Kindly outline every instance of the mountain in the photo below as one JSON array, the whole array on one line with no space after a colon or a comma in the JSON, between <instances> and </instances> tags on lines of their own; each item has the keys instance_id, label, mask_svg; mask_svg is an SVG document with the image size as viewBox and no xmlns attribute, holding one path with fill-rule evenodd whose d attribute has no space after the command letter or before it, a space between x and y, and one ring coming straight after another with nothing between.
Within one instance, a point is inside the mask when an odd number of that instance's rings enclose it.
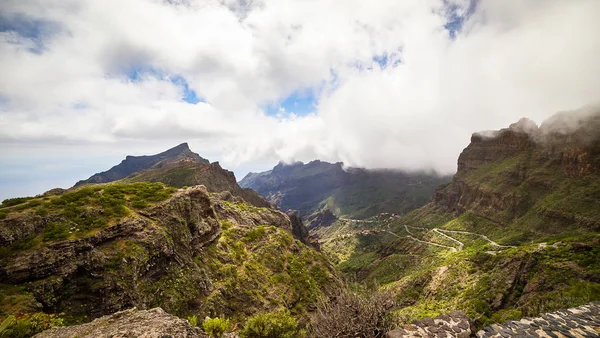
<instances>
[{"instance_id":1,"label":"mountain","mask_svg":"<svg viewBox=\"0 0 600 338\"><path fill-rule=\"evenodd\" d=\"M513 228L519 232L529 234L526 238L516 238L512 241L517 243L542 234L560 233L570 229L600 230L600 113L583 110L578 112L557 114L543 123L539 128L531 121L523 119L507 128L489 135L477 133L472 136L470 145L463 151L458 160L458 171L449 185L435 192L431 206L460 214L467 213L487 220L505 228Z\"/></svg>"},{"instance_id":2,"label":"mountain","mask_svg":"<svg viewBox=\"0 0 600 338\"><path fill-rule=\"evenodd\" d=\"M320 225L327 225L337 217L365 218L384 212L403 213L421 206L428 202L436 187L440 184L448 182L450 178L424 173L407 173L390 170L367 170L355 168L343 168L341 163L329 163L316 160L306 164L299 162L291 164L280 163L271 170L260 173L250 173L240 181L240 186L253 189L283 210L291 209L298 210L300 216L307 219L310 228Z\"/></svg>"},{"instance_id":3,"label":"mountain","mask_svg":"<svg viewBox=\"0 0 600 338\"><path fill-rule=\"evenodd\" d=\"M325 257L307 243L306 230L298 229L299 223L278 210L253 206L228 192L210 193L202 186L179 189L168 187L161 183L138 182L101 184L77 187L66 191L3 203L0 218L0 310L0 320L12 320L37 330L37 321L58 323L56 313L67 323L78 323L133 307L144 309L159 307L172 314L184 317L196 314L199 318L225 316L239 322L254 314L284 307L301 319L326 291L339 285L337 274Z\"/></svg>"},{"instance_id":4,"label":"mountain","mask_svg":"<svg viewBox=\"0 0 600 338\"><path fill-rule=\"evenodd\" d=\"M433 175L345 169L340 165L322 162L279 164L270 172L247 175L244 185L253 185L281 207L295 205L308 219L329 226L317 226L308 232L298 214L281 212L267 203L263 207L248 202L232 173L213 163L201 163L176 156L109 183L82 184L68 190L54 189L38 196L4 200L0 210L0 336L26 337L55 325L91 323L43 332L40 337L123 332L135 336L146 327L158 336L167 331L202 337L211 332L208 324L203 333L195 327L198 319L230 329L243 337L326 336L402 337L415 332L428 335L452 331L464 337L475 331L481 337L493 334L510 335L543 330L568 334L599 331L595 327L600 290L600 109L591 108L556 114L538 126L525 118L503 129L475 133L459 157L457 174L433 191ZM424 194L427 189L433 195L427 204L409 211ZM397 203L400 211L387 211Z\"/></svg>"},{"instance_id":5,"label":"mountain","mask_svg":"<svg viewBox=\"0 0 600 338\"><path fill-rule=\"evenodd\" d=\"M523 119L502 130L475 133L458 159L458 170L451 182L439 187L428 204L401 216L383 214L364 220L338 220L329 227L314 230L322 249L345 275L360 282L377 283L396 294L401 307L397 315L408 320L436 316L455 310L464 310L477 329L487 325L572 307L600 300L600 108L587 108L578 111L558 113L538 126L530 120Z\"/></svg>"},{"instance_id":6,"label":"mountain","mask_svg":"<svg viewBox=\"0 0 600 338\"><path fill-rule=\"evenodd\" d=\"M75 187L87 184L105 183L118 181L123 183L146 182L161 182L173 187L180 188L190 186L203 185L211 192L219 192L228 191L235 196L241 197L250 204L260 207L268 207L269 203L254 191L250 189L244 189L239 186L233 172L223 169L218 162L211 163L190 150L187 143L183 143L157 155L145 156L128 156L119 164L104 172L95 174L88 179L77 182Z\"/></svg>"},{"instance_id":7,"label":"mountain","mask_svg":"<svg viewBox=\"0 0 600 338\"><path fill-rule=\"evenodd\" d=\"M149 169L163 167L167 165L180 162L209 165L209 161L192 152L187 143L183 143L177 146L159 154L148 156L128 156L119 164L106 171L95 174L86 180L79 181L74 185L77 186L88 183L106 183L122 179L136 172Z\"/></svg>"}]
</instances>

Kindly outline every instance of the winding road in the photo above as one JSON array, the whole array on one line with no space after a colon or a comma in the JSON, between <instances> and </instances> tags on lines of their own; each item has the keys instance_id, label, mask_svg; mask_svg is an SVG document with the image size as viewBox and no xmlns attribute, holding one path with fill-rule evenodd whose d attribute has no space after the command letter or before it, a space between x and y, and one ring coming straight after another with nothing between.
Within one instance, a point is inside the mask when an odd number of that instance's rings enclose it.
<instances>
[{"instance_id":1,"label":"winding road","mask_svg":"<svg viewBox=\"0 0 600 338\"><path fill-rule=\"evenodd\" d=\"M458 251L461 251L464 247L464 243L463 243L456 239L447 235L440 231L440 229L436 228L431 229L436 233L442 236L443 237L448 239L458 244Z\"/></svg>"},{"instance_id":2,"label":"winding road","mask_svg":"<svg viewBox=\"0 0 600 338\"><path fill-rule=\"evenodd\" d=\"M435 228L427 228L411 226L404 224L403 225L408 235L406 236L400 236L389 230L381 230L381 232L385 232L402 239L407 238L418 242L451 250L453 252L461 251L465 247L464 243L455 238L451 237L448 233L471 235L477 236L489 242L490 244L499 248L514 248L514 246L501 245L490 239L485 235L466 231L450 230ZM430 230L439 235L457 244L458 248L423 240L415 237L413 232L409 228L425 231L429 231ZM371 221L359 220L340 218L342 221L366 223L375 223L375 221ZM387 227L389 229L389 224L388 222Z\"/></svg>"},{"instance_id":3,"label":"winding road","mask_svg":"<svg viewBox=\"0 0 600 338\"><path fill-rule=\"evenodd\" d=\"M398 238L408 238L418 242L424 243L426 244L444 248L449 249L454 252L457 252L457 249L453 247L448 246L435 243L426 241L416 238L411 235L410 235L403 237L399 236L396 234L392 232L387 230L384 230L382 231L390 234Z\"/></svg>"},{"instance_id":4,"label":"winding road","mask_svg":"<svg viewBox=\"0 0 600 338\"><path fill-rule=\"evenodd\" d=\"M491 244L500 248L514 248L514 246L511 246L501 245L494 241L490 239L485 235L469 232L465 231L449 230L443 229L439 229L437 230L445 232L456 233L465 234L478 236L489 242Z\"/></svg>"}]
</instances>

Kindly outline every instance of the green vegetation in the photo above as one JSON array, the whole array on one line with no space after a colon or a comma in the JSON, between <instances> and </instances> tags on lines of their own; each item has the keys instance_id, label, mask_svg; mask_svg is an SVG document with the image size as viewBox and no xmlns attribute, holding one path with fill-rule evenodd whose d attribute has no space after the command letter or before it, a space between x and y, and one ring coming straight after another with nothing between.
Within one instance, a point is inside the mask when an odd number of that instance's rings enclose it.
<instances>
[{"instance_id":1,"label":"green vegetation","mask_svg":"<svg viewBox=\"0 0 600 338\"><path fill-rule=\"evenodd\" d=\"M0 206L2 208L10 207L24 203L34 198L35 197L20 197L16 198L11 198L3 200L2 204Z\"/></svg>"},{"instance_id":2,"label":"green vegetation","mask_svg":"<svg viewBox=\"0 0 600 338\"><path fill-rule=\"evenodd\" d=\"M229 319L221 318L218 317L214 318L208 318L202 323L202 327L205 332L212 338L221 338L223 334L231 330L231 324Z\"/></svg>"},{"instance_id":3,"label":"green vegetation","mask_svg":"<svg viewBox=\"0 0 600 338\"><path fill-rule=\"evenodd\" d=\"M191 326L192 326L196 327L197 325L197 316L195 315L191 316L188 316L187 319Z\"/></svg>"},{"instance_id":4,"label":"green vegetation","mask_svg":"<svg viewBox=\"0 0 600 338\"><path fill-rule=\"evenodd\" d=\"M5 338L27 338L50 328L64 326L63 319L54 314L37 313L18 316L8 316L0 325L0 337Z\"/></svg>"},{"instance_id":5,"label":"green vegetation","mask_svg":"<svg viewBox=\"0 0 600 338\"><path fill-rule=\"evenodd\" d=\"M243 328L239 333L242 338L300 338L305 336L305 332L299 329L298 323L296 319L290 315L289 311L285 310L280 310L278 311L264 313L260 313L250 317L246 322Z\"/></svg>"},{"instance_id":6,"label":"green vegetation","mask_svg":"<svg viewBox=\"0 0 600 338\"><path fill-rule=\"evenodd\" d=\"M4 253L26 249L39 245L41 241L48 242L84 236L92 230L106 227L115 221L128 215L132 209L141 209L149 206L154 203L167 199L177 189L167 188L162 183L135 183L133 184L111 184L92 186L85 186L74 191L51 197L10 199L6 205L12 206L2 210L1 218L6 218L9 213L16 212L28 212L35 215L52 219L43 230L39 237L31 236L16 242L7 250L3 248Z\"/></svg>"},{"instance_id":7,"label":"green vegetation","mask_svg":"<svg viewBox=\"0 0 600 338\"><path fill-rule=\"evenodd\" d=\"M288 231L272 226L249 227L232 225L224 231L218 241L206 249L203 254L196 258L198 265L207 267L214 283L214 289L209 296L203 299L202 314L220 313L235 320L241 321L261 309L290 304L292 313L303 317L309 307L315 304L319 296L333 284L334 274L329 268L325 256L294 239ZM232 312L232 308L239 311Z\"/></svg>"},{"instance_id":8,"label":"green vegetation","mask_svg":"<svg viewBox=\"0 0 600 338\"><path fill-rule=\"evenodd\" d=\"M201 183L197 183L196 175L198 174L200 166L194 163L182 164L171 165L160 168L155 168L148 170L141 171L121 180L120 182L125 183L148 182L161 182L169 186L180 188L186 186L199 184Z\"/></svg>"}]
</instances>

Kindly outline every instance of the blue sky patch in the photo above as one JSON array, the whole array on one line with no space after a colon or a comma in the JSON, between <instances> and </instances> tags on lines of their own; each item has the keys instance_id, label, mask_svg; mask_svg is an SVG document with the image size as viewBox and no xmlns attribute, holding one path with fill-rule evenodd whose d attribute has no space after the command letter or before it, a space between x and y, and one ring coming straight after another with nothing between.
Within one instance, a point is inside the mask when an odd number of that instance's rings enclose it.
<instances>
[{"instance_id":1,"label":"blue sky patch","mask_svg":"<svg viewBox=\"0 0 600 338\"><path fill-rule=\"evenodd\" d=\"M195 91L189 87L189 86L187 82L184 77L180 76L173 76L175 77L170 77L171 82L176 85L181 87L183 90L183 94L182 99L186 102L192 104L196 104L200 102L207 102L203 99L198 97Z\"/></svg>"},{"instance_id":2,"label":"blue sky patch","mask_svg":"<svg viewBox=\"0 0 600 338\"><path fill-rule=\"evenodd\" d=\"M265 106L264 109L267 114L272 116L276 115L283 109L287 113L293 113L300 116L306 115L311 113L315 111L316 107L317 99L314 92L310 90L304 91L295 92L286 98L282 101L269 105Z\"/></svg>"},{"instance_id":3,"label":"blue sky patch","mask_svg":"<svg viewBox=\"0 0 600 338\"><path fill-rule=\"evenodd\" d=\"M206 102L203 98L199 97L194 90L190 88L188 83L184 77L180 75L169 75L163 70L150 66L135 65L130 67L125 72L128 79L133 82L138 82L149 77L153 77L162 80L168 80L175 85L182 89L182 100L190 104L196 104L200 102Z\"/></svg>"},{"instance_id":4,"label":"blue sky patch","mask_svg":"<svg viewBox=\"0 0 600 338\"><path fill-rule=\"evenodd\" d=\"M0 32L13 32L24 38L31 40L34 44L34 46L28 50L33 53L40 54L45 50L44 40L59 32L61 28L59 24L55 22L47 20L42 20L28 16L21 13L0 13Z\"/></svg>"},{"instance_id":5,"label":"blue sky patch","mask_svg":"<svg viewBox=\"0 0 600 338\"><path fill-rule=\"evenodd\" d=\"M158 79L162 79L166 76L165 72L157 68L151 66L137 65L130 65L124 72L127 77L133 82L138 82L148 77L153 77Z\"/></svg>"},{"instance_id":6,"label":"blue sky patch","mask_svg":"<svg viewBox=\"0 0 600 338\"><path fill-rule=\"evenodd\" d=\"M395 67L401 63L401 60L397 58L397 57L396 53L388 54L389 53L385 53L381 55L377 55L372 58L374 62L378 63L379 64L381 68L391 67Z\"/></svg>"},{"instance_id":7,"label":"blue sky patch","mask_svg":"<svg viewBox=\"0 0 600 338\"><path fill-rule=\"evenodd\" d=\"M461 32L464 22L473 14L476 9L479 0L470 0L468 7L464 13L459 13L459 8L457 5L449 3L445 0L444 2L447 19L447 23L443 26L448 32L451 39L455 39L457 34Z\"/></svg>"}]
</instances>

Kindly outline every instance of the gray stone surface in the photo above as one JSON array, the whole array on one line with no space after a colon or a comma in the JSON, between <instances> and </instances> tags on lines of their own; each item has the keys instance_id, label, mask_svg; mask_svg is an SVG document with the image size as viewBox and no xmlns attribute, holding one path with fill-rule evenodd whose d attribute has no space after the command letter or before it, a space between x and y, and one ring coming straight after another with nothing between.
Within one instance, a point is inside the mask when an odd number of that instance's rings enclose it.
<instances>
[{"instance_id":1,"label":"gray stone surface","mask_svg":"<svg viewBox=\"0 0 600 338\"><path fill-rule=\"evenodd\" d=\"M60 338L67 337L90 338L175 338L203 338L207 337L199 328L191 326L187 321L169 314L160 308L156 308L149 310L138 310L134 308L127 310L118 312L111 315L98 318L89 323L67 327L50 329L36 335L34 338Z\"/></svg>"},{"instance_id":2,"label":"gray stone surface","mask_svg":"<svg viewBox=\"0 0 600 338\"><path fill-rule=\"evenodd\" d=\"M461 311L452 311L454 312L439 316L433 319L429 318L415 321L411 324L400 328L395 329L387 333L387 338L406 338L429 337L452 338L465 338L469 337L471 333L469 320L465 313Z\"/></svg>"},{"instance_id":3,"label":"gray stone surface","mask_svg":"<svg viewBox=\"0 0 600 338\"><path fill-rule=\"evenodd\" d=\"M591 337L600 337L600 302L595 302L574 308L547 313L535 318L524 318L518 321L510 321L503 324L493 324L477 332L476 337L481 338L514 337L548 337L557 338L572 337L576 338Z\"/></svg>"}]
</instances>

